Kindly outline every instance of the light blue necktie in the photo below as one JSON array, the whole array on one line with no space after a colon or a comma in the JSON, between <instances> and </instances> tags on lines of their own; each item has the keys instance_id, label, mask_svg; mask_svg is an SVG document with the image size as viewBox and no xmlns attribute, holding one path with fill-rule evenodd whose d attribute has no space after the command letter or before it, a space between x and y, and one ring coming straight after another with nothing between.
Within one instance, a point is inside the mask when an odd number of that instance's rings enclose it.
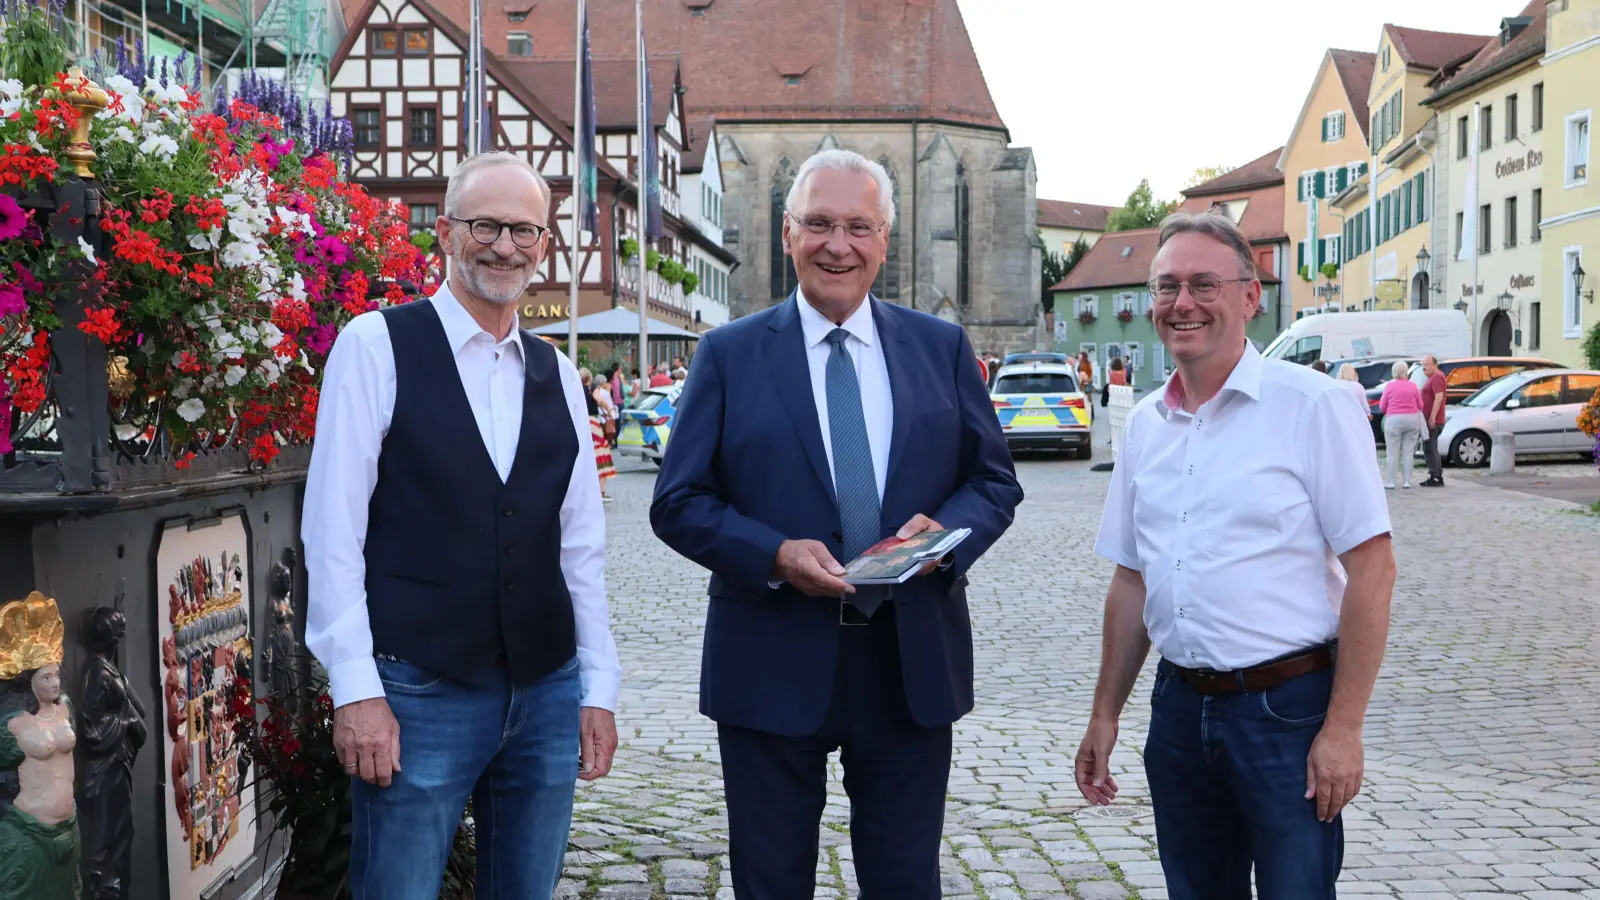
<instances>
[{"instance_id":1,"label":"light blue necktie","mask_svg":"<svg viewBox=\"0 0 1600 900\"><path fill-rule=\"evenodd\" d=\"M825 339L832 345L826 368L826 394L836 493L840 512L844 554L841 563L853 560L879 540L881 533L881 510L872 455L861 400L860 387L852 360L844 344L851 334L843 328L836 328ZM881 592L863 589L850 599L869 618L882 601Z\"/></svg>"}]
</instances>

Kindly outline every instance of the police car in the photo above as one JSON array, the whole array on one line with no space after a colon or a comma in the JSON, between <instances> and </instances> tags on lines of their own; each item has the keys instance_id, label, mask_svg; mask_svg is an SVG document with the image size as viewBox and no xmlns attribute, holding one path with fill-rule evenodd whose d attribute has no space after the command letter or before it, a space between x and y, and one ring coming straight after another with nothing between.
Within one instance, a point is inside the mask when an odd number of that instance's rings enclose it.
<instances>
[{"instance_id":1,"label":"police car","mask_svg":"<svg viewBox=\"0 0 1600 900\"><path fill-rule=\"evenodd\" d=\"M1076 374L1069 365L1038 362L1026 362L1002 367L997 373L991 395L1009 447L1013 449L1075 449L1079 459L1090 459L1092 455L1092 404L1078 383Z\"/></svg>"},{"instance_id":2,"label":"police car","mask_svg":"<svg viewBox=\"0 0 1600 900\"><path fill-rule=\"evenodd\" d=\"M617 438L618 452L634 454L659 465L665 451L682 384L645 389L637 406L625 407L620 413L621 428Z\"/></svg>"}]
</instances>

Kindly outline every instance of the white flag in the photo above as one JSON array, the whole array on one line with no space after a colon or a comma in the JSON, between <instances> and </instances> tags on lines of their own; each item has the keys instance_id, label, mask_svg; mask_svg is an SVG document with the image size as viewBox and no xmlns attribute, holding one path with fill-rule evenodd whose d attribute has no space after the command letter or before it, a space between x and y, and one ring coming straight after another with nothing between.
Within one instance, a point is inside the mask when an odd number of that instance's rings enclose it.
<instances>
[{"instance_id":1,"label":"white flag","mask_svg":"<svg viewBox=\"0 0 1600 900\"><path fill-rule=\"evenodd\" d=\"M1456 259L1463 262L1472 261L1476 256L1478 221L1477 187L1478 175L1481 115L1479 105L1475 103L1473 109L1473 128L1469 146L1468 175L1465 197L1462 209L1462 225L1459 251Z\"/></svg>"}]
</instances>

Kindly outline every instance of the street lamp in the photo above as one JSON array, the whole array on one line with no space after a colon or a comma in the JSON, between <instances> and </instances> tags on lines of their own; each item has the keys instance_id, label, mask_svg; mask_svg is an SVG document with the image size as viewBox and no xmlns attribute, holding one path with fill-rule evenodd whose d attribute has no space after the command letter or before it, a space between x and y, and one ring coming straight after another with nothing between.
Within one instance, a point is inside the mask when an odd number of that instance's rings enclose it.
<instances>
[{"instance_id":1,"label":"street lamp","mask_svg":"<svg viewBox=\"0 0 1600 900\"><path fill-rule=\"evenodd\" d=\"M1575 258L1572 273L1575 294L1584 297L1588 302L1593 303L1594 299L1594 290L1592 289L1586 294L1582 293L1582 288L1586 273L1582 267L1579 259Z\"/></svg>"},{"instance_id":2,"label":"street lamp","mask_svg":"<svg viewBox=\"0 0 1600 900\"><path fill-rule=\"evenodd\" d=\"M1460 299L1454 304L1454 308L1458 311L1464 314L1468 311L1468 304L1464 299Z\"/></svg>"},{"instance_id":3,"label":"street lamp","mask_svg":"<svg viewBox=\"0 0 1600 900\"><path fill-rule=\"evenodd\" d=\"M1506 291L1497 297L1499 308L1503 311L1509 309L1514 298L1510 292Z\"/></svg>"},{"instance_id":4,"label":"street lamp","mask_svg":"<svg viewBox=\"0 0 1600 900\"><path fill-rule=\"evenodd\" d=\"M1425 245L1416 256L1418 271L1427 272L1431 279L1431 272L1428 267L1431 257Z\"/></svg>"}]
</instances>

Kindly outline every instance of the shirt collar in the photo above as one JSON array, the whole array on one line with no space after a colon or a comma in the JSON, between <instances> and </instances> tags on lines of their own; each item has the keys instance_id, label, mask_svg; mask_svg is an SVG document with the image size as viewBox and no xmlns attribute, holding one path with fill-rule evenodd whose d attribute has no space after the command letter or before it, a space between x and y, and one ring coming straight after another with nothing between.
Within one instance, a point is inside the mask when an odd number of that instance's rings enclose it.
<instances>
[{"instance_id":1,"label":"shirt collar","mask_svg":"<svg viewBox=\"0 0 1600 900\"><path fill-rule=\"evenodd\" d=\"M798 287L796 293L804 340L808 349L815 347L837 328L841 327L869 347L875 343L876 332L871 307L872 300L870 295L843 324L837 326L808 302Z\"/></svg>"},{"instance_id":2,"label":"shirt collar","mask_svg":"<svg viewBox=\"0 0 1600 900\"><path fill-rule=\"evenodd\" d=\"M1230 393L1240 394L1259 401L1263 370L1263 358L1247 338L1244 352L1217 395L1218 398ZM1180 372L1174 371L1168 382L1159 408L1166 414L1182 411L1186 392Z\"/></svg>"},{"instance_id":3,"label":"shirt collar","mask_svg":"<svg viewBox=\"0 0 1600 900\"><path fill-rule=\"evenodd\" d=\"M447 281L440 286L431 299L434 304L449 343L452 355L458 354L469 341L483 334L496 347L511 342L515 347L515 351L520 359L523 351L520 335L521 327L514 327L504 340L496 344L493 337L483 329L453 294Z\"/></svg>"}]
</instances>

